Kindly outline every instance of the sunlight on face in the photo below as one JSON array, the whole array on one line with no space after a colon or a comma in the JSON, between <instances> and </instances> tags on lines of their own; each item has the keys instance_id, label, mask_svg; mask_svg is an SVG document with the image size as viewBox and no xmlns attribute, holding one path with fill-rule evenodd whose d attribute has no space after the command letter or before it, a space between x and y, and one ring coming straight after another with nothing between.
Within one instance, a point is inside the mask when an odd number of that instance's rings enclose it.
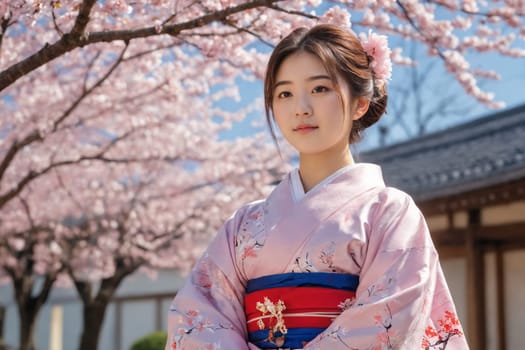
<instances>
[{"instance_id":1,"label":"sunlight on face","mask_svg":"<svg viewBox=\"0 0 525 350\"><path fill-rule=\"evenodd\" d=\"M298 52L291 55L284 60L278 70L274 87L273 110L276 122L281 132L288 142L302 154L326 154L332 152L339 152L348 150L349 143L348 138L352 126L351 107L351 98L348 85L340 76L336 76L341 92L340 96L335 84L319 58L309 53L303 52Z\"/></svg>"}]
</instances>

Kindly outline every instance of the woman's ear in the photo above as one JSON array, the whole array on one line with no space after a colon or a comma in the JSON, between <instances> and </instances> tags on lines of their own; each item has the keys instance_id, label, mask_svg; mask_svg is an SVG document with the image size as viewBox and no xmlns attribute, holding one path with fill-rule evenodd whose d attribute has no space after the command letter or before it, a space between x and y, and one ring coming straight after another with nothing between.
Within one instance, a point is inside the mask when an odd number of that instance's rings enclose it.
<instances>
[{"instance_id":1,"label":"woman's ear","mask_svg":"<svg viewBox=\"0 0 525 350\"><path fill-rule=\"evenodd\" d=\"M357 120L361 118L367 111L369 107L370 103L370 99L363 97L357 99L357 101L355 109L353 115L353 120Z\"/></svg>"}]
</instances>

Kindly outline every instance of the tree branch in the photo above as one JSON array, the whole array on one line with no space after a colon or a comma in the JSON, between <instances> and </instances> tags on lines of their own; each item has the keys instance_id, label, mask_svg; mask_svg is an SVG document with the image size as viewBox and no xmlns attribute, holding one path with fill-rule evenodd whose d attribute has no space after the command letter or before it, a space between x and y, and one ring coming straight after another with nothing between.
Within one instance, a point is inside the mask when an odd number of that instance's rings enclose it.
<instances>
[{"instance_id":1,"label":"tree branch","mask_svg":"<svg viewBox=\"0 0 525 350\"><path fill-rule=\"evenodd\" d=\"M39 131L35 130L20 141L15 139L11 145L4 158L0 164L0 183L3 178L8 167L18 152L25 147L30 144L37 141L42 141L43 139Z\"/></svg>"},{"instance_id":2,"label":"tree branch","mask_svg":"<svg viewBox=\"0 0 525 350\"><path fill-rule=\"evenodd\" d=\"M7 29L11 23L10 22L11 17L10 16L6 16L8 17L5 17L0 20L0 31L1 29L0 38L0 55L4 36L6 32Z\"/></svg>"},{"instance_id":3,"label":"tree branch","mask_svg":"<svg viewBox=\"0 0 525 350\"><path fill-rule=\"evenodd\" d=\"M91 11L93 7L97 1L95 0L84 0L80 6L79 13L76 20L74 25L70 33L72 36L80 38L80 37L84 36L84 32L90 19L89 16Z\"/></svg>"},{"instance_id":4,"label":"tree branch","mask_svg":"<svg viewBox=\"0 0 525 350\"><path fill-rule=\"evenodd\" d=\"M72 270L71 267L68 267L68 272L70 276L74 283L75 287L83 302L85 306L86 305L92 302L93 299L92 294L92 286L90 282L84 281L83 281L76 279Z\"/></svg>"},{"instance_id":5,"label":"tree branch","mask_svg":"<svg viewBox=\"0 0 525 350\"><path fill-rule=\"evenodd\" d=\"M124 48L117 59L106 73L92 86L83 92L71 105L62 115L62 116L55 121L53 127L53 131L56 131L60 123L61 123L79 106L81 102L107 79L115 70L120 64L127 49L129 44L127 42Z\"/></svg>"},{"instance_id":6,"label":"tree branch","mask_svg":"<svg viewBox=\"0 0 525 350\"><path fill-rule=\"evenodd\" d=\"M47 44L37 52L23 60L11 66L0 73L0 92L25 75L68 52L81 47L95 43L119 41L119 40L128 41L135 39L156 36L166 34L176 36L182 31L202 27L213 22L223 22L228 16L251 9L259 7L265 7L272 8L272 5L283 0L255 0L214 12L186 22L163 26L160 30L155 26L143 28L135 30L123 30L87 33L83 32L89 20L89 13L96 0L85 0L82 5L76 22L71 32L63 36L56 42L52 44Z\"/></svg>"}]
</instances>

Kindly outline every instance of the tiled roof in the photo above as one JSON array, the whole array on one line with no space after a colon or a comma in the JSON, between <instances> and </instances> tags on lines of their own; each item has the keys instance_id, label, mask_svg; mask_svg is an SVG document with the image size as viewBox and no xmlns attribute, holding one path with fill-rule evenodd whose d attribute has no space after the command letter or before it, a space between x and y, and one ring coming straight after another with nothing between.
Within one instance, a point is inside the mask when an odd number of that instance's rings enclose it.
<instances>
[{"instance_id":1,"label":"tiled roof","mask_svg":"<svg viewBox=\"0 0 525 350\"><path fill-rule=\"evenodd\" d=\"M486 117L402 143L362 153L359 157L360 161L381 164L386 183L410 193L416 200L429 200L525 178L525 104L518 107L495 113Z\"/></svg>"}]
</instances>

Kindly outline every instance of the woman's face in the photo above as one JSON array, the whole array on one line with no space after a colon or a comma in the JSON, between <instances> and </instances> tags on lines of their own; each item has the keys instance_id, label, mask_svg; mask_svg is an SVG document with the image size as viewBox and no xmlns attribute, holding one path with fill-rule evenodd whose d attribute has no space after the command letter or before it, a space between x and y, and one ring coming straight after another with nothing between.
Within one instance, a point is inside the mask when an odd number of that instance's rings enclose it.
<instances>
[{"instance_id":1,"label":"woman's face","mask_svg":"<svg viewBox=\"0 0 525 350\"><path fill-rule=\"evenodd\" d=\"M353 116L355 109L347 83L341 77L337 76L339 86L341 91L340 95L320 59L310 53L298 52L287 57L280 66L276 75L272 108L276 122L281 132L288 142L302 155L321 155L333 152L348 152L349 136L352 125Z\"/></svg>"}]
</instances>

